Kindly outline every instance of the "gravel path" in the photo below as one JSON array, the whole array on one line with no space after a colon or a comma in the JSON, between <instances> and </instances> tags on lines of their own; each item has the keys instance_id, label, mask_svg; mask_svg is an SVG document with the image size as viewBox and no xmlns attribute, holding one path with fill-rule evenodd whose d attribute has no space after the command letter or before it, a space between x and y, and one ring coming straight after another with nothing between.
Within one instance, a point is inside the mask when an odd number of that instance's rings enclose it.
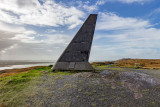
<instances>
[{"instance_id":1,"label":"gravel path","mask_svg":"<svg viewBox=\"0 0 160 107\"><path fill-rule=\"evenodd\" d=\"M36 88L38 88L37 93L34 97L30 97L28 101L27 102L26 106L33 107L160 107L160 80L156 77L155 76L150 74L151 71L145 70L139 70L139 71L132 69L125 69L123 70L105 70L98 73L85 72L81 73L76 73L69 75L53 75L49 73L44 74L41 78L41 84ZM156 71L157 75L159 76L160 72ZM148 73L143 73L146 72Z\"/></svg>"}]
</instances>

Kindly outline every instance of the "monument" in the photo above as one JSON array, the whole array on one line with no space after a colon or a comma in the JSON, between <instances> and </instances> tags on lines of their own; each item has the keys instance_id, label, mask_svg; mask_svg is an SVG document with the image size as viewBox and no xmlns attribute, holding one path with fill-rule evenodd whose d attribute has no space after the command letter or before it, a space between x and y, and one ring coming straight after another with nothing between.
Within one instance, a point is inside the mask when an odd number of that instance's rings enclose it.
<instances>
[{"instance_id":1,"label":"monument","mask_svg":"<svg viewBox=\"0 0 160 107\"><path fill-rule=\"evenodd\" d=\"M81 70L94 70L94 68L90 65L88 61L89 59L90 52L93 38L95 27L96 26L97 14L90 14L89 16L80 29L70 43L64 51L52 69L55 70L65 71L66 70L76 70L74 71Z\"/></svg>"}]
</instances>

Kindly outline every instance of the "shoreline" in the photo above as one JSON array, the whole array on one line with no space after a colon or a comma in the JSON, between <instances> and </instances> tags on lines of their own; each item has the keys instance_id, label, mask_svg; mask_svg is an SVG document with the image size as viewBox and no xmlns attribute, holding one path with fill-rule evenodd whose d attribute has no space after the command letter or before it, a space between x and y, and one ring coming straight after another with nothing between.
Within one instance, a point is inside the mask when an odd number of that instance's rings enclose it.
<instances>
[{"instance_id":1,"label":"shoreline","mask_svg":"<svg viewBox=\"0 0 160 107\"><path fill-rule=\"evenodd\" d=\"M42 67L48 67L46 66L34 66L34 67L20 68L10 69L0 70L0 78L1 78L14 75L22 73L29 72L31 70Z\"/></svg>"},{"instance_id":2,"label":"shoreline","mask_svg":"<svg viewBox=\"0 0 160 107\"><path fill-rule=\"evenodd\" d=\"M51 62L49 63L42 63L28 64L13 65L0 65L0 78L4 78L3 77L15 75L20 73L24 73L36 68L42 67L46 67L50 65L53 65L55 63Z\"/></svg>"},{"instance_id":3,"label":"shoreline","mask_svg":"<svg viewBox=\"0 0 160 107\"><path fill-rule=\"evenodd\" d=\"M47 66L55 64L53 63L55 62L50 62L48 63L31 63L25 64L27 63L23 64L18 64L8 65L10 64L6 65L0 65L0 72L3 70L14 69L25 68L37 66Z\"/></svg>"}]
</instances>

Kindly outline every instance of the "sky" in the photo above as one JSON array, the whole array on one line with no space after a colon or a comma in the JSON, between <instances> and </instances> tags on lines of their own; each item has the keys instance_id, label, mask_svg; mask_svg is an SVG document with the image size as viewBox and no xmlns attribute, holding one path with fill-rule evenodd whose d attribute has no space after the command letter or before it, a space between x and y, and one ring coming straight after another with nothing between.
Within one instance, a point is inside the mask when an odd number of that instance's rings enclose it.
<instances>
[{"instance_id":1,"label":"sky","mask_svg":"<svg viewBox=\"0 0 160 107\"><path fill-rule=\"evenodd\" d=\"M0 60L57 60L79 29L83 23L90 14L98 14L98 17L91 52L90 57L90 61L104 61L117 60L123 58L132 58L155 59L160 59L160 19L159 21L160 13L160 0L68 0L4 0L0 0Z\"/></svg>"}]
</instances>

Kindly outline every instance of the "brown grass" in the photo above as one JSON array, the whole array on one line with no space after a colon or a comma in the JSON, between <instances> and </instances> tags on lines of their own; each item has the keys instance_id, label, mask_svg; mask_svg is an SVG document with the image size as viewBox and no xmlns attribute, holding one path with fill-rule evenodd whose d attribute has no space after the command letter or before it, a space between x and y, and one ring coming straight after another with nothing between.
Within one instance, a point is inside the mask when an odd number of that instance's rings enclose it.
<instances>
[{"instance_id":1,"label":"brown grass","mask_svg":"<svg viewBox=\"0 0 160 107\"><path fill-rule=\"evenodd\" d=\"M8 107L6 105L2 104L0 104L0 107Z\"/></svg>"},{"instance_id":2,"label":"brown grass","mask_svg":"<svg viewBox=\"0 0 160 107\"><path fill-rule=\"evenodd\" d=\"M160 59L123 59L121 60L115 61L115 65L119 66L120 67L136 67L150 69L160 69Z\"/></svg>"},{"instance_id":3,"label":"brown grass","mask_svg":"<svg viewBox=\"0 0 160 107\"><path fill-rule=\"evenodd\" d=\"M4 70L0 70L0 78L3 77L14 75L21 73L27 72L36 68L43 67L45 66L36 66L34 67L25 68L15 69L10 69Z\"/></svg>"},{"instance_id":4,"label":"brown grass","mask_svg":"<svg viewBox=\"0 0 160 107\"><path fill-rule=\"evenodd\" d=\"M119 67L127 67L131 68L129 67L133 68L137 68L150 69L160 69L160 59L120 59L122 60L113 61L99 62L93 62L92 65L96 65L100 66L105 65L111 65L114 66L112 65Z\"/></svg>"},{"instance_id":5,"label":"brown grass","mask_svg":"<svg viewBox=\"0 0 160 107\"><path fill-rule=\"evenodd\" d=\"M90 64L95 65L101 65L99 66L104 65L114 64L114 61L107 61L103 62L94 62Z\"/></svg>"}]
</instances>

